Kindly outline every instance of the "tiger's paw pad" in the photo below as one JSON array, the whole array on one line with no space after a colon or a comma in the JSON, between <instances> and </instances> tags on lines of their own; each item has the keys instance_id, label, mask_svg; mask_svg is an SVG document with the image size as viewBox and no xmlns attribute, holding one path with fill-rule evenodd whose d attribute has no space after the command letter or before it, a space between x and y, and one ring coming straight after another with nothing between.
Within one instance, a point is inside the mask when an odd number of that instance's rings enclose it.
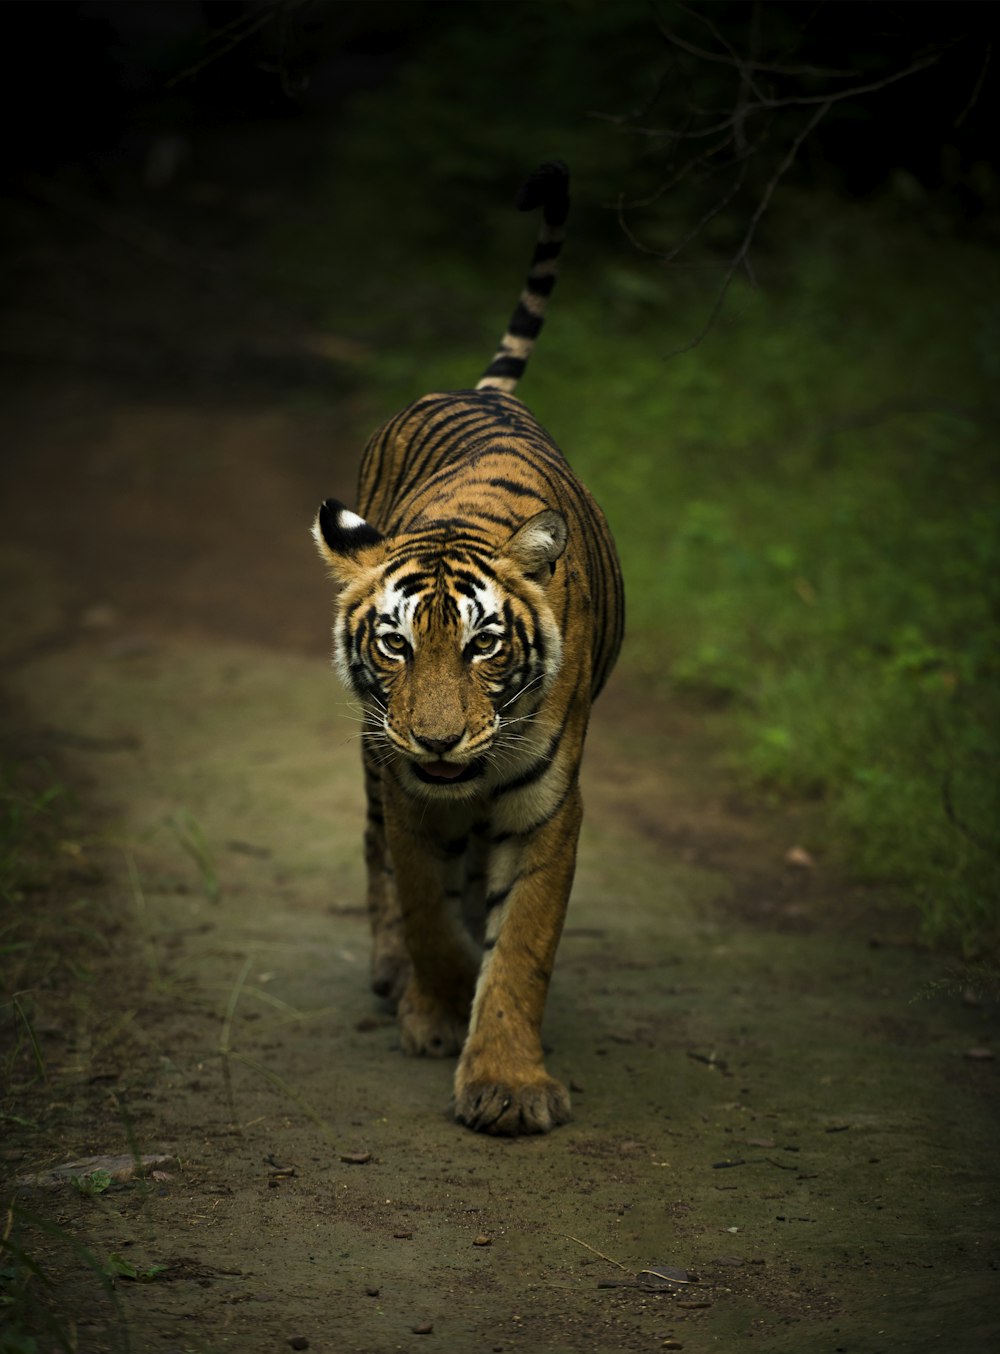
<instances>
[{"instance_id":1,"label":"tiger's paw pad","mask_svg":"<svg viewBox=\"0 0 1000 1354\"><path fill-rule=\"evenodd\" d=\"M497 1135L513 1136L547 1132L571 1119L570 1096L565 1087L553 1078L546 1076L517 1086L497 1082L473 1081L455 1091L455 1119L476 1131Z\"/></svg>"}]
</instances>

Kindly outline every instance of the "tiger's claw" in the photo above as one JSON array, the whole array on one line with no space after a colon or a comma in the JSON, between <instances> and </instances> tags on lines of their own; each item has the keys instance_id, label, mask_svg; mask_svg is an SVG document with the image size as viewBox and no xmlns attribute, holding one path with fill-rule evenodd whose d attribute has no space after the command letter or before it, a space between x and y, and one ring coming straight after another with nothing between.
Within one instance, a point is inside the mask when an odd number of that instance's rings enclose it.
<instances>
[{"instance_id":1,"label":"tiger's claw","mask_svg":"<svg viewBox=\"0 0 1000 1354\"><path fill-rule=\"evenodd\" d=\"M460 1089L456 1086L455 1115L457 1120L473 1130L500 1136L515 1136L547 1132L571 1119L570 1097L565 1087L555 1079L545 1075L538 1079L518 1086L484 1082L471 1082Z\"/></svg>"}]
</instances>

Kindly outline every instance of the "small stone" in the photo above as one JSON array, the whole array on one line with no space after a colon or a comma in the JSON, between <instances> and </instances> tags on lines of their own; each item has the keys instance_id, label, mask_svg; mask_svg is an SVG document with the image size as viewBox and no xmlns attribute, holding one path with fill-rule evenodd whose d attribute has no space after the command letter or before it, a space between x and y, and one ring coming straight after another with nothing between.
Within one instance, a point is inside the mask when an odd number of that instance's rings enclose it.
<instances>
[{"instance_id":1,"label":"small stone","mask_svg":"<svg viewBox=\"0 0 1000 1354\"><path fill-rule=\"evenodd\" d=\"M346 1153L340 1155L340 1161L349 1164L362 1165L371 1162L373 1154L369 1151Z\"/></svg>"},{"instance_id":2,"label":"small stone","mask_svg":"<svg viewBox=\"0 0 1000 1354\"><path fill-rule=\"evenodd\" d=\"M413 1236L412 1231L401 1231L393 1233L393 1239L406 1240L411 1240Z\"/></svg>"},{"instance_id":3,"label":"small stone","mask_svg":"<svg viewBox=\"0 0 1000 1354\"><path fill-rule=\"evenodd\" d=\"M380 1294L380 1288L375 1286L368 1286L365 1290L366 1295L370 1297L378 1297Z\"/></svg>"},{"instance_id":4,"label":"small stone","mask_svg":"<svg viewBox=\"0 0 1000 1354\"><path fill-rule=\"evenodd\" d=\"M672 1337L665 1339L662 1343L661 1348L665 1350L682 1350L684 1347L682 1342Z\"/></svg>"},{"instance_id":5,"label":"small stone","mask_svg":"<svg viewBox=\"0 0 1000 1354\"><path fill-rule=\"evenodd\" d=\"M789 848L785 855L785 862L791 866L802 869L815 869L815 860L811 853L803 847L795 845Z\"/></svg>"},{"instance_id":6,"label":"small stone","mask_svg":"<svg viewBox=\"0 0 1000 1354\"><path fill-rule=\"evenodd\" d=\"M433 1332L433 1322L423 1322L412 1326L410 1331L417 1335L427 1335Z\"/></svg>"},{"instance_id":7,"label":"small stone","mask_svg":"<svg viewBox=\"0 0 1000 1354\"><path fill-rule=\"evenodd\" d=\"M303 1336L296 1336L288 1339L287 1343L292 1349L298 1351L309 1349L309 1339Z\"/></svg>"},{"instance_id":8,"label":"small stone","mask_svg":"<svg viewBox=\"0 0 1000 1354\"><path fill-rule=\"evenodd\" d=\"M492 1245L492 1238L482 1234L473 1239L473 1245L479 1247L484 1247Z\"/></svg>"}]
</instances>

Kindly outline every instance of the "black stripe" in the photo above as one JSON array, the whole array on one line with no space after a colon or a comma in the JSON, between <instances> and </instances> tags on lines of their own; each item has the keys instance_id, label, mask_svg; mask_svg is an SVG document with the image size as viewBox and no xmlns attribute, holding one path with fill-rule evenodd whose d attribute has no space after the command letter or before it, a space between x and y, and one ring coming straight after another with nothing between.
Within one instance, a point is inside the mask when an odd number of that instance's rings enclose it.
<instances>
[{"instance_id":1,"label":"black stripe","mask_svg":"<svg viewBox=\"0 0 1000 1354\"><path fill-rule=\"evenodd\" d=\"M482 580L477 573L473 573L469 569L452 567L449 571L451 577L474 587L482 584ZM476 569L480 571L483 576L491 580L496 580L495 571L486 564L476 560L475 565Z\"/></svg>"},{"instance_id":2,"label":"black stripe","mask_svg":"<svg viewBox=\"0 0 1000 1354\"><path fill-rule=\"evenodd\" d=\"M515 378L522 376L526 364L525 359L503 354L494 358L486 369L485 376L501 376Z\"/></svg>"},{"instance_id":3,"label":"black stripe","mask_svg":"<svg viewBox=\"0 0 1000 1354\"><path fill-rule=\"evenodd\" d=\"M533 647L523 620L520 616L513 618L513 631L520 643L526 660L530 654ZM539 649L539 658L543 660L543 654Z\"/></svg>"},{"instance_id":4,"label":"black stripe","mask_svg":"<svg viewBox=\"0 0 1000 1354\"><path fill-rule=\"evenodd\" d=\"M400 470L399 479L394 489L393 501L398 502L408 494L413 487L430 476L446 462L436 458L443 452L446 456L451 455L465 434L482 420L484 411L476 409L470 412L467 406L461 404L431 425L435 436L428 436L427 443L411 447L412 457L408 455Z\"/></svg>"},{"instance_id":5,"label":"black stripe","mask_svg":"<svg viewBox=\"0 0 1000 1354\"><path fill-rule=\"evenodd\" d=\"M536 339L543 326L543 317L532 313L523 302L519 301L508 325L508 334L518 337Z\"/></svg>"},{"instance_id":6,"label":"black stripe","mask_svg":"<svg viewBox=\"0 0 1000 1354\"><path fill-rule=\"evenodd\" d=\"M509 895L517 880L516 878L504 889L488 894L485 900L485 908L488 913L504 902Z\"/></svg>"},{"instance_id":7,"label":"black stripe","mask_svg":"<svg viewBox=\"0 0 1000 1354\"><path fill-rule=\"evenodd\" d=\"M398 584L396 589L403 598L408 598L420 592L428 585L428 581L423 577L415 577L403 581Z\"/></svg>"},{"instance_id":8,"label":"black stripe","mask_svg":"<svg viewBox=\"0 0 1000 1354\"><path fill-rule=\"evenodd\" d=\"M565 722L552 739L545 753L522 773L512 781L498 787L494 794L498 797L522 789L540 779L551 768L566 728Z\"/></svg>"},{"instance_id":9,"label":"black stripe","mask_svg":"<svg viewBox=\"0 0 1000 1354\"><path fill-rule=\"evenodd\" d=\"M551 295L555 284L555 274L547 274L539 277L529 275L526 282L526 290L534 295L547 297Z\"/></svg>"},{"instance_id":10,"label":"black stripe","mask_svg":"<svg viewBox=\"0 0 1000 1354\"><path fill-rule=\"evenodd\" d=\"M578 774L579 766L577 765L569 779L566 787L556 804L550 811L527 827L516 831L506 831L491 837L491 845L496 845L513 838L527 838L552 821L559 815L568 800L578 788Z\"/></svg>"},{"instance_id":11,"label":"black stripe","mask_svg":"<svg viewBox=\"0 0 1000 1354\"><path fill-rule=\"evenodd\" d=\"M558 259L563 247L563 241L539 241L536 245L532 260L532 266L538 263Z\"/></svg>"},{"instance_id":12,"label":"black stripe","mask_svg":"<svg viewBox=\"0 0 1000 1354\"><path fill-rule=\"evenodd\" d=\"M491 478L486 482L490 485L512 495L522 497L539 497L536 491L502 476Z\"/></svg>"},{"instance_id":13,"label":"black stripe","mask_svg":"<svg viewBox=\"0 0 1000 1354\"><path fill-rule=\"evenodd\" d=\"M516 519L509 516L501 516L490 512L481 508L469 509L479 520L488 521L496 525L505 527L510 532L517 524L519 519Z\"/></svg>"}]
</instances>

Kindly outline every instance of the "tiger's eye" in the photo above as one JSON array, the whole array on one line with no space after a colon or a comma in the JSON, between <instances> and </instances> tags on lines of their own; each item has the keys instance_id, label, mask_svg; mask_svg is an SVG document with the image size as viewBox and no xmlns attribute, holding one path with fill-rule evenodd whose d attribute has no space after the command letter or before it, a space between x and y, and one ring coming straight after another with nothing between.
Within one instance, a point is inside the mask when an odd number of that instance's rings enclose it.
<instances>
[{"instance_id":1,"label":"tiger's eye","mask_svg":"<svg viewBox=\"0 0 1000 1354\"><path fill-rule=\"evenodd\" d=\"M482 631L474 635L469 646L472 652L479 656L490 654L499 649L502 640L497 634L486 631Z\"/></svg>"},{"instance_id":2,"label":"tiger's eye","mask_svg":"<svg viewBox=\"0 0 1000 1354\"><path fill-rule=\"evenodd\" d=\"M409 646L405 636L397 632L388 632L383 634L379 637L382 645L388 650L393 653L401 654L406 652Z\"/></svg>"}]
</instances>

